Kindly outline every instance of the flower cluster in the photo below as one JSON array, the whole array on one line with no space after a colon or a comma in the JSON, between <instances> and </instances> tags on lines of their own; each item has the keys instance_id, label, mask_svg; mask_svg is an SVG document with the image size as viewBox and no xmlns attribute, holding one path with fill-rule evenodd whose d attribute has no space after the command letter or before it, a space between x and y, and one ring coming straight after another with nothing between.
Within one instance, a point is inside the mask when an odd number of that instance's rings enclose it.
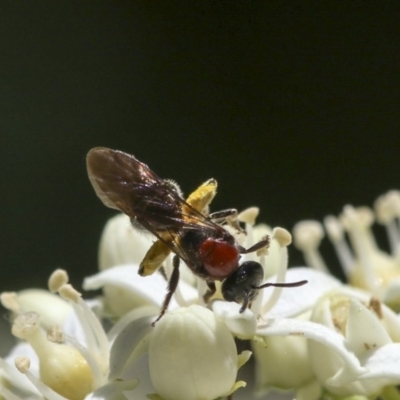
<instances>
[{"instance_id":1,"label":"flower cluster","mask_svg":"<svg viewBox=\"0 0 400 400\"><path fill-rule=\"evenodd\" d=\"M349 284L344 284L330 274L317 248L324 235L322 225L315 221L305 221L296 225L293 233L296 246L303 251L307 266L288 269L288 247L292 236L284 229L254 224L259 210L255 208L244 211L238 218L246 226L242 233L227 225L241 246L248 248L268 234L271 239L269 249L243 255L240 261L257 261L263 266L265 282L294 282L306 279L308 284L294 288L275 287L260 290L248 309L241 313L241 305L223 300L219 281L216 292L206 305L203 296L207 289L204 281L198 278L182 263L179 283L165 315L154 325L163 303L168 281L173 272L172 255L165 260L162 270L145 277L138 276L139 264L152 244L152 237L133 229L127 216L120 214L108 221L101 239L99 255L100 272L84 280L84 290L102 289L104 295L88 302L70 285L65 271L57 270L49 277L48 291L29 289L18 293L12 292L2 293L1 302L10 312L12 333L19 341L7 357L0 360L0 397L12 400L24 398L56 400L68 399L207 400L227 398L252 399L253 392L266 399L275 390L283 391L298 400L400 398L396 386L400 384L400 318L393 309L399 309L400 197L399 192L390 192L376 200L375 217L388 231L392 255L378 249L370 230L375 215L370 209L346 206L340 218L330 216L325 219L325 228L337 251ZM347 245L346 233L352 246Z\"/></svg>"},{"instance_id":2,"label":"flower cluster","mask_svg":"<svg viewBox=\"0 0 400 400\"><path fill-rule=\"evenodd\" d=\"M399 225L400 211L400 191L393 190L377 198L374 205L374 213L369 207L360 207L356 208L347 204L338 218L331 215L325 218L324 223L328 236L334 247L347 280L351 285L367 291L396 310L400 310L400 229ZM317 221L301 221L294 228L294 238L296 246L303 251L307 266L327 272L328 270L318 251L318 247L324 235L322 224ZM390 255L378 247L372 232L372 225L375 219L386 228L390 249ZM347 243L345 235L346 233L351 243L351 248Z\"/></svg>"}]
</instances>

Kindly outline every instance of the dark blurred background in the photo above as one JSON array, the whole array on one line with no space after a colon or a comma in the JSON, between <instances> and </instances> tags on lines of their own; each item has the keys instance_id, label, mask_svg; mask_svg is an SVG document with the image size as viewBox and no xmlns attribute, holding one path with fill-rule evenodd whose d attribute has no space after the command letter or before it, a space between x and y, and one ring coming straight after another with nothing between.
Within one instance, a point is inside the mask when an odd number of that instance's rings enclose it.
<instances>
[{"instance_id":1,"label":"dark blurred background","mask_svg":"<svg viewBox=\"0 0 400 400\"><path fill-rule=\"evenodd\" d=\"M320 219L329 213L338 213L344 204L370 204L382 192L399 186L400 25L390 2L192 1L171 2L129 1L22 1L1 1L0 10L0 101L1 290L13 290L31 286L45 286L49 273L56 267L67 268L75 285L79 285L83 277L96 272L98 240L105 222L114 213L100 203L86 177L85 156L90 147L105 146L131 153L150 165L159 175L177 180L187 194L208 177L217 177L220 187L212 208L261 206L260 220L290 229L298 219L313 218ZM291 265L302 263L300 254L291 250ZM328 262L334 267L338 262L333 258Z\"/></svg>"}]
</instances>

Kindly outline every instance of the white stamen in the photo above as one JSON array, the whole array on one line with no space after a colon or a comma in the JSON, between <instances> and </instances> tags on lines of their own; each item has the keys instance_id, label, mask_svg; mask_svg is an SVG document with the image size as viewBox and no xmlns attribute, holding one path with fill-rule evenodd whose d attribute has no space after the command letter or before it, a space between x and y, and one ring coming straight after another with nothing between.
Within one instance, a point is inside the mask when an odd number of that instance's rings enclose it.
<instances>
[{"instance_id":1,"label":"white stamen","mask_svg":"<svg viewBox=\"0 0 400 400\"><path fill-rule=\"evenodd\" d=\"M68 284L63 284L58 290L58 292L62 298L63 298L74 303L78 303L81 298L81 294L72 287L72 285Z\"/></svg>"},{"instance_id":2,"label":"white stamen","mask_svg":"<svg viewBox=\"0 0 400 400\"><path fill-rule=\"evenodd\" d=\"M372 225L374 221L374 217L373 213L371 209L367 207L359 207L355 208L351 205L347 205L343 207L343 212L340 216L340 220L347 231L351 231L356 225L358 229L363 228L368 228Z\"/></svg>"},{"instance_id":3,"label":"white stamen","mask_svg":"<svg viewBox=\"0 0 400 400\"><path fill-rule=\"evenodd\" d=\"M259 257L263 257L265 261L265 256L269 254L269 250L268 252L269 247L267 246L266 246L262 248L258 250L257 249L256 255ZM268 235L266 235L266 236L261 239L267 239L268 237Z\"/></svg>"},{"instance_id":4,"label":"white stamen","mask_svg":"<svg viewBox=\"0 0 400 400\"><path fill-rule=\"evenodd\" d=\"M20 306L18 302L18 297L16 292L2 292L0 296L0 300L2 305L7 309L16 313L18 313L20 309Z\"/></svg>"},{"instance_id":5,"label":"white stamen","mask_svg":"<svg viewBox=\"0 0 400 400\"><path fill-rule=\"evenodd\" d=\"M257 217L258 217L259 213L259 208L257 207L249 207L238 214L238 220L252 226L254 225Z\"/></svg>"},{"instance_id":6,"label":"white stamen","mask_svg":"<svg viewBox=\"0 0 400 400\"><path fill-rule=\"evenodd\" d=\"M273 239L277 240L278 244L279 242L280 247L286 247L290 245L292 241L292 237L290 233L285 229L283 228L277 227L273 229L272 235Z\"/></svg>"},{"instance_id":7,"label":"white stamen","mask_svg":"<svg viewBox=\"0 0 400 400\"><path fill-rule=\"evenodd\" d=\"M109 344L105 333L99 320L90 308L81 297L81 294L77 291L69 284L65 284L58 288L58 292L62 297L70 302L79 321L87 343L87 349L82 346L73 338L66 335L65 334L64 339L73 344L85 359L91 368L95 382L95 386L99 386L102 382L103 376L107 371L99 372L98 361L105 369L108 365L109 351ZM97 362L93 361L93 354L97 355L99 358Z\"/></svg>"},{"instance_id":8,"label":"white stamen","mask_svg":"<svg viewBox=\"0 0 400 400\"><path fill-rule=\"evenodd\" d=\"M390 220L392 221L388 221L385 225L392 255L395 257L399 256L400 250L400 234L399 227L395 220Z\"/></svg>"},{"instance_id":9,"label":"white stamen","mask_svg":"<svg viewBox=\"0 0 400 400\"><path fill-rule=\"evenodd\" d=\"M276 283L284 283L286 275L288 264L288 251L286 246L282 246L282 243L286 243L290 244L291 240L291 236L289 232L282 228L274 228L272 236L272 240L278 240L280 247L280 261L276 276ZM261 311L261 315L266 315L274 306L278 301L283 289L282 287L273 287L273 290L268 300L263 306Z\"/></svg>"},{"instance_id":10,"label":"white stamen","mask_svg":"<svg viewBox=\"0 0 400 400\"><path fill-rule=\"evenodd\" d=\"M328 272L328 269L318 250L321 241L324 236L324 232L321 224L317 221L307 220L309 221L302 221L296 224L293 229L294 243L297 248L302 251L307 265L317 270L324 272Z\"/></svg>"},{"instance_id":11,"label":"white stamen","mask_svg":"<svg viewBox=\"0 0 400 400\"><path fill-rule=\"evenodd\" d=\"M26 376L29 380L44 397L48 400L69 400L54 391L46 385L29 371L30 365L30 359L26 357L17 357L15 360L15 364L18 370Z\"/></svg>"},{"instance_id":12,"label":"white stamen","mask_svg":"<svg viewBox=\"0 0 400 400\"><path fill-rule=\"evenodd\" d=\"M266 269L266 257L269 253L268 254L268 250L265 246L264 248L257 251L257 255L259 258L259 262L262 266L264 271L264 275L265 277Z\"/></svg>"},{"instance_id":13,"label":"white stamen","mask_svg":"<svg viewBox=\"0 0 400 400\"><path fill-rule=\"evenodd\" d=\"M374 207L378 223L384 224L390 220L400 216L400 191L392 190L383 195L379 196L374 203Z\"/></svg>"},{"instance_id":14,"label":"white stamen","mask_svg":"<svg viewBox=\"0 0 400 400\"><path fill-rule=\"evenodd\" d=\"M366 207L360 207L356 209L349 205L344 207L343 212L340 217L340 220L347 231L353 247L362 268L365 280L370 290L375 294L376 288L376 284L373 272L373 266L371 263L372 258L371 255L377 251L376 243L369 229L374 220L373 215L371 210Z\"/></svg>"},{"instance_id":15,"label":"white stamen","mask_svg":"<svg viewBox=\"0 0 400 400\"><path fill-rule=\"evenodd\" d=\"M345 240L343 228L339 221L336 217L330 215L324 219L324 223L328 236L332 243L335 248L338 258L341 262L342 268L347 278L352 271L355 262L354 257L347 242Z\"/></svg>"},{"instance_id":16,"label":"white stamen","mask_svg":"<svg viewBox=\"0 0 400 400\"><path fill-rule=\"evenodd\" d=\"M69 279L68 275L66 271L61 269L56 269L50 276L48 282L48 286L50 291L53 292L58 292L58 291L63 285L67 284Z\"/></svg>"},{"instance_id":17,"label":"white stamen","mask_svg":"<svg viewBox=\"0 0 400 400\"><path fill-rule=\"evenodd\" d=\"M12 326L12 334L18 338L28 340L33 336L39 331L40 323L40 316L35 312L30 312L25 314L19 315L15 320Z\"/></svg>"},{"instance_id":18,"label":"white stamen","mask_svg":"<svg viewBox=\"0 0 400 400\"><path fill-rule=\"evenodd\" d=\"M251 247L251 245L255 243L254 236L253 225L249 223L246 223L245 226L246 235L245 242L245 247L247 248Z\"/></svg>"},{"instance_id":19,"label":"white stamen","mask_svg":"<svg viewBox=\"0 0 400 400\"><path fill-rule=\"evenodd\" d=\"M31 363L29 358L27 357L16 357L14 361L15 361L15 365L20 372L24 374L29 370Z\"/></svg>"},{"instance_id":20,"label":"white stamen","mask_svg":"<svg viewBox=\"0 0 400 400\"><path fill-rule=\"evenodd\" d=\"M0 397L9 400L21 400L21 397L18 395L16 395L10 391L7 387L4 386L4 384L0 384Z\"/></svg>"},{"instance_id":21,"label":"white stamen","mask_svg":"<svg viewBox=\"0 0 400 400\"><path fill-rule=\"evenodd\" d=\"M85 335L87 342L88 350L93 354L99 354L101 361L102 365L108 365L109 349L109 345L107 337L101 324L99 320L87 304L80 298L79 299L78 303L72 303L74 307L75 312L79 320Z\"/></svg>"},{"instance_id":22,"label":"white stamen","mask_svg":"<svg viewBox=\"0 0 400 400\"><path fill-rule=\"evenodd\" d=\"M57 325L53 325L47 332L47 340L54 343L63 343L64 341L64 334L60 327Z\"/></svg>"},{"instance_id":23,"label":"white stamen","mask_svg":"<svg viewBox=\"0 0 400 400\"><path fill-rule=\"evenodd\" d=\"M396 256L400 251L400 232L398 224L396 218L400 218L400 192L393 190L385 194L378 197L374 204L375 214L376 212L377 221L381 224L385 226L387 233L392 255Z\"/></svg>"}]
</instances>

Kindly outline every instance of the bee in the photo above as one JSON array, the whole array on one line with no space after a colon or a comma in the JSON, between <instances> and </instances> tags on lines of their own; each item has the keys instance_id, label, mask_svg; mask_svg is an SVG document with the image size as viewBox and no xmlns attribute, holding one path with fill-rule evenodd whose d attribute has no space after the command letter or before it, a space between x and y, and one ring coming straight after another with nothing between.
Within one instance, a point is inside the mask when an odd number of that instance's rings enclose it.
<instances>
[{"instance_id":1,"label":"bee","mask_svg":"<svg viewBox=\"0 0 400 400\"><path fill-rule=\"evenodd\" d=\"M254 261L239 263L241 255L257 251L270 245L268 236L247 249L239 245L232 234L221 225L226 222L239 230L241 229L236 219L237 213L236 209L229 209L209 214L208 207L216 193L217 183L215 179L210 179L201 185L185 200L176 183L159 177L146 165L133 156L123 152L102 147L97 147L90 150L87 156L87 168L90 181L97 195L106 206L121 211L129 216L134 227L140 227L152 233L157 239L149 249L139 267L139 274L143 276L150 275L160 267L171 252L174 253L172 274L169 280L167 292L159 315L153 325L163 316L176 289L179 281L179 265L181 259L195 275L205 280L208 290L203 297L206 303L216 291L215 281L222 281L221 291L225 300L234 301L242 305L240 312L244 311L256 297L258 290L269 286L290 287L303 285L306 281L290 283L267 283L262 285L264 274L261 264Z\"/></svg>"}]
</instances>

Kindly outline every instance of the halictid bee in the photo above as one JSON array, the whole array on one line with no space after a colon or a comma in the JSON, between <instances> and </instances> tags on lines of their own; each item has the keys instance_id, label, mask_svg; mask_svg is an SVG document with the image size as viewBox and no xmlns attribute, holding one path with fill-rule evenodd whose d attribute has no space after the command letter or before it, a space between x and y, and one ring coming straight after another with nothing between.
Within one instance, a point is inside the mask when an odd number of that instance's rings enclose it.
<instances>
[{"instance_id":1,"label":"halictid bee","mask_svg":"<svg viewBox=\"0 0 400 400\"><path fill-rule=\"evenodd\" d=\"M215 281L222 281L221 291L224 299L242 304L240 312L243 312L257 295L258 290L269 286L290 287L303 285L306 281L290 283L270 283L262 284L264 274L262 266L258 262L248 261L239 264L240 256L269 246L269 236L247 249L239 245L231 234L221 224L228 223L240 230L239 224L235 218L237 214L235 208L209 214L208 207L216 193L217 183L214 179L207 180L184 201L178 185L172 181L159 178L148 166L127 153L102 147L98 147L90 150L87 156L87 166L89 178L97 195L107 207L119 210L128 215L135 227L139 226L155 235L157 239L148 251L139 268L139 274L143 276L150 275L160 267L171 251L175 254L173 261L173 271L169 281L168 290L160 314L154 323L162 317L166 310L179 281L179 264L182 259L194 274L205 280L209 289L204 296L206 303L216 290Z\"/></svg>"}]
</instances>

